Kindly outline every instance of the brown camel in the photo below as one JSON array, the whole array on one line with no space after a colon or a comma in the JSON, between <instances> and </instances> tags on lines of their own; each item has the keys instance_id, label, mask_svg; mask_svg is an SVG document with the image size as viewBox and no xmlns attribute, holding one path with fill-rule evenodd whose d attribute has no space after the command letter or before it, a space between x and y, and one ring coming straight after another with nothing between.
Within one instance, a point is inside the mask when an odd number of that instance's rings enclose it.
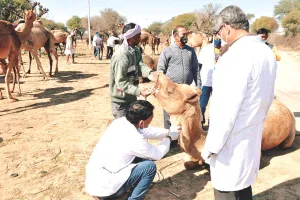
<instances>
[{"instance_id":1,"label":"brown camel","mask_svg":"<svg viewBox=\"0 0 300 200\"><path fill-rule=\"evenodd\" d=\"M154 95L160 104L170 115L170 120L172 124L182 126L182 132L179 137L179 146L190 156L186 158L185 167L187 169L191 169L199 164L203 164L203 160L201 156L201 151L204 146L206 138L206 134L203 130L201 125L201 112L199 102L199 97L201 93L200 89L184 84L177 84L173 82L166 76L162 74L154 73L154 80L157 80L157 89ZM262 138L262 150L270 149L278 146L280 148L287 148L291 146L295 138L296 131L295 130L295 119L293 114L286 106L276 99L275 99L272 104L266 118Z\"/></svg>"},{"instance_id":2,"label":"brown camel","mask_svg":"<svg viewBox=\"0 0 300 200\"><path fill-rule=\"evenodd\" d=\"M30 33L33 26L33 22L36 18L36 16L32 9L28 11L26 11L24 28L20 31L15 31L15 30L12 24L8 22L0 20L0 61L5 67L3 68L8 68L7 69L5 79L7 91L7 95L10 101L16 101L16 99L11 95L10 86L9 88L10 79L10 75L13 69L15 73L15 77L16 75L19 82L19 72L15 70L17 67L19 59L18 58L20 50L21 44L21 40L26 39L27 39ZM7 59L7 57L9 62L7 66L8 67L6 67L6 63L5 59ZM0 99L4 98L3 97L1 91L0 92ZM20 86L19 88L19 93L20 91Z\"/></svg>"},{"instance_id":3,"label":"brown camel","mask_svg":"<svg viewBox=\"0 0 300 200\"><path fill-rule=\"evenodd\" d=\"M69 33L61 30L52 30L50 31L53 35L55 40L55 46L59 47L62 55L63 54L64 54L66 43L67 35L68 37ZM63 45L63 52L62 50L61 46L60 48L60 43L64 44Z\"/></svg>"},{"instance_id":4,"label":"brown camel","mask_svg":"<svg viewBox=\"0 0 300 200\"><path fill-rule=\"evenodd\" d=\"M58 72L58 56L55 50L55 39L52 33L49 31L44 27L43 27L39 21L34 21L33 24L33 28L32 28L28 38L26 39L21 39L23 49L28 51L32 54L36 61L38 69L43 73L43 77L44 81L46 79L46 75L44 71L39 58L37 54L37 50L43 47L44 47L48 55L50 62L50 70L49 75L52 76L52 59L49 53L53 54L56 60L56 66L55 73ZM24 29L24 24L19 24L16 29L18 31ZM31 65L29 65L29 69L27 73L31 73L30 72ZM31 60L30 63L31 64Z\"/></svg>"},{"instance_id":5,"label":"brown camel","mask_svg":"<svg viewBox=\"0 0 300 200\"><path fill-rule=\"evenodd\" d=\"M143 51L145 54L145 47L147 44L151 47L152 51L152 55L156 54L155 53L155 42L154 44L155 39L153 35L150 33L143 31L141 33L141 39L140 43L143 47L144 51Z\"/></svg>"}]
</instances>

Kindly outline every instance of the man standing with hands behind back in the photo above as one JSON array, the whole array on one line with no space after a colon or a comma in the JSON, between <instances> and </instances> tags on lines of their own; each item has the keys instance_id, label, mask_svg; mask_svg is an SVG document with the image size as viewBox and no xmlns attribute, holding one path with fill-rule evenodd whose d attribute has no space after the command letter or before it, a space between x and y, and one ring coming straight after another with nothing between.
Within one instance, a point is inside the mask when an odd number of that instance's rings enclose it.
<instances>
[{"instance_id":1,"label":"man standing with hands behind back","mask_svg":"<svg viewBox=\"0 0 300 200\"><path fill-rule=\"evenodd\" d=\"M260 36L253 36L249 35L249 23L246 15L238 6L228 6L221 11L217 18L215 31L227 45L227 51L223 51L217 63L213 78L213 91L210 107L210 125L205 145L201 153L204 160L210 164L211 179L214 190L214 195L216 200L252 200L252 190L251 186L255 180L259 169L261 149L262 133L266 116L270 106L274 98L274 86L276 74L277 64L272 51L269 47L262 42Z\"/></svg>"},{"instance_id":2,"label":"man standing with hands behind back","mask_svg":"<svg viewBox=\"0 0 300 200\"><path fill-rule=\"evenodd\" d=\"M188 34L186 28L179 25L174 28L173 32L173 36L175 40L175 43L172 43L168 48L164 49L159 58L158 62L157 71L161 71L165 74L174 82L180 84L186 84L190 85L194 82L197 85L197 80L199 72L199 67L198 63L197 56L193 48L187 45L186 44L188 40L187 35ZM164 110L164 128L170 128L169 120L169 116ZM201 80L198 84L199 88L201 85Z\"/></svg>"}]
</instances>

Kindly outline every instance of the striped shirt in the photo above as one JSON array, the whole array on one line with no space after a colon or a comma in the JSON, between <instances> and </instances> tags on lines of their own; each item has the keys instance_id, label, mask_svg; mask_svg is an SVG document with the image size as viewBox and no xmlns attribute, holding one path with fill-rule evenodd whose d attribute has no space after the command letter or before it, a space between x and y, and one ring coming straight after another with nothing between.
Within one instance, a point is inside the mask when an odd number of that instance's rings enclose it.
<instances>
[{"instance_id":1,"label":"striped shirt","mask_svg":"<svg viewBox=\"0 0 300 200\"><path fill-rule=\"evenodd\" d=\"M194 49L186 45L181 48L175 43L173 43L162 52L159 59L157 69L158 71L162 71L174 82L180 84L189 84L189 85L194 81L196 85L198 83L197 78L199 73L199 69L197 57L195 52Z\"/></svg>"}]
</instances>

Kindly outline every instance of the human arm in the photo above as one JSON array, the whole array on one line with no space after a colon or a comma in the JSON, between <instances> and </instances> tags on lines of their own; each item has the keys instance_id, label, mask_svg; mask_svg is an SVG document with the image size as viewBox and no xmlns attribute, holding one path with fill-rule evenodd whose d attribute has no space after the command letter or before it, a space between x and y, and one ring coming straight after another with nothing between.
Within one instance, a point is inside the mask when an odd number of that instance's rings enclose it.
<instances>
[{"instance_id":1,"label":"human arm","mask_svg":"<svg viewBox=\"0 0 300 200\"><path fill-rule=\"evenodd\" d=\"M234 126L247 91L248 82L249 80L251 67L247 62L241 58L234 60L234 62L228 61L233 59L227 58L227 62L218 63L221 65L216 71L214 75L213 85L214 91L212 97L210 108L210 126L208 134L205 145L201 154L204 160L208 160L211 154L218 154L222 149L227 141L231 133ZM234 74L232 73L234 70Z\"/></svg>"},{"instance_id":2,"label":"human arm","mask_svg":"<svg viewBox=\"0 0 300 200\"><path fill-rule=\"evenodd\" d=\"M112 69L113 68L115 76L113 77L115 80L116 85L116 89L131 95L139 96L141 93L140 89L134 85L129 81L129 77L128 74L133 73L136 69L134 65L133 66L129 66L129 60L126 55L127 54L122 54L124 55L119 55L112 61L111 65L113 65Z\"/></svg>"},{"instance_id":3,"label":"human arm","mask_svg":"<svg viewBox=\"0 0 300 200\"><path fill-rule=\"evenodd\" d=\"M193 77L195 84L197 84L199 86L198 84L201 83L201 78L200 73L198 60L195 52L194 51L193 49L192 58L192 69Z\"/></svg>"},{"instance_id":4,"label":"human arm","mask_svg":"<svg viewBox=\"0 0 300 200\"><path fill-rule=\"evenodd\" d=\"M157 67L157 71L161 71L165 74L166 74L168 67L168 60L166 54L166 48L161 54L158 61Z\"/></svg>"}]
</instances>

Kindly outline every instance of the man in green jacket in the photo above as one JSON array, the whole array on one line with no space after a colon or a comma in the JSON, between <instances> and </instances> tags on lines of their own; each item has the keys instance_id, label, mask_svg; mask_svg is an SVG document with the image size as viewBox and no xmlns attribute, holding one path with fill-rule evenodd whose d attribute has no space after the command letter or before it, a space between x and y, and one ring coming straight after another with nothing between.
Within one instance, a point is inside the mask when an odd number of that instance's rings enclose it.
<instances>
[{"instance_id":1,"label":"man in green jacket","mask_svg":"<svg viewBox=\"0 0 300 200\"><path fill-rule=\"evenodd\" d=\"M110 82L109 87L112 106L112 113L115 118L119 118L125 116L125 112L131 103L136 101L137 97L141 95L145 97L150 94L147 89L139 89L139 76L147 77L151 74L151 69L147 65L143 63L141 54L137 46L140 42L141 37L141 28L138 24L131 23L124 26L123 33L121 36L124 39L122 44L114 54L111 60L110 69Z\"/></svg>"}]
</instances>

